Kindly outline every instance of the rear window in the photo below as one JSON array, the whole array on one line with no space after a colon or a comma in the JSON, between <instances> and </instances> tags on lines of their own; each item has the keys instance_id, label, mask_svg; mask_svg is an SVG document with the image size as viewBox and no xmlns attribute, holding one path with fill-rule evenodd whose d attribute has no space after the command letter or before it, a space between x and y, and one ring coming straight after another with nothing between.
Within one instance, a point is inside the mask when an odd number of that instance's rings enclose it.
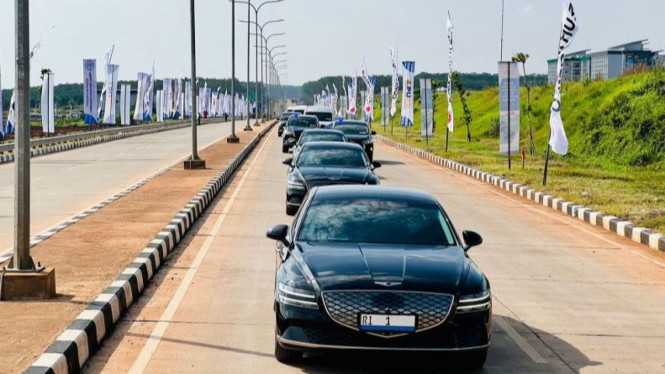
<instances>
[{"instance_id":1,"label":"rear window","mask_svg":"<svg viewBox=\"0 0 665 374\"><path fill-rule=\"evenodd\" d=\"M336 133L316 133L314 134L310 133L306 133L302 135L301 143L321 141L331 141L344 142L345 138L342 134Z\"/></svg>"},{"instance_id":2,"label":"rear window","mask_svg":"<svg viewBox=\"0 0 665 374\"><path fill-rule=\"evenodd\" d=\"M317 117L319 121L332 121L333 119L333 114L328 112L307 112L307 115L313 115Z\"/></svg>"},{"instance_id":3,"label":"rear window","mask_svg":"<svg viewBox=\"0 0 665 374\"><path fill-rule=\"evenodd\" d=\"M335 200L313 200L306 212L299 235L298 240L308 242L339 242L424 245L449 246L456 245L451 229L442 212L437 206L418 204L405 201L370 199L346 199L342 198Z\"/></svg>"},{"instance_id":4,"label":"rear window","mask_svg":"<svg viewBox=\"0 0 665 374\"><path fill-rule=\"evenodd\" d=\"M284 121L289 120L287 119L293 115L293 113L285 113L281 115L280 120L280 121Z\"/></svg>"},{"instance_id":5,"label":"rear window","mask_svg":"<svg viewBox=\"0 0 665 374\"><path fill-rule=\"evenodd\" d=\"M369 135L369 129L367 125L361 124L337 124L334 128L341 131L345 134L350 135Z\"/></svg>"},{"instance_id":6,"label":"rear window","mask_svg":"<svg viewBox=\"0 0 665 374\"><path fill-rule=\"evenodd\" d=\"M288 121L288 126L293 127L303 127L316 128L317 126L317 122L316 118L300 117L296 118L290 118Z\"/></svg>"},{"instance_id":7,"label":"rear window","mask_svg":"<svg viewBox=\"0 0 665 374\"><path fill-rule=\"evenodd\" d=\"M301 167L344 167L348 168L361 167L368 167L368 162L367 157L364 151L360 148L347 148L327 149L319 147L314 148L308 147L298 155L297 165Z\"/></svg>"}]
</instances>

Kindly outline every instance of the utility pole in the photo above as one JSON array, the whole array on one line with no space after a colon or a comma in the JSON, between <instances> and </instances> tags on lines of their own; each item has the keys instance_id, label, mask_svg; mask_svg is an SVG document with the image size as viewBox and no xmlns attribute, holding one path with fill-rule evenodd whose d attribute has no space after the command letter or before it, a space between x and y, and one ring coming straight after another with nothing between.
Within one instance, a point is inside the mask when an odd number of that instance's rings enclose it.
<instances>
[{"instance_id":1,"label":"utility pole","mask_svg":"<svg viewBox=\"0 0 665 374\"><path fill-rule=\"evenodd\" d=\"M191 124L192 136L192 150L191 159L184 161L184 168L188 170L197 169L205 169L205 161L199 158L197 146L197 121L198 117L197 98L196 72L195 23L195 0L190 0L191 39L191 69L192 77L191 75L192 82L191 86L192 108Z\"/></svg>"},{"instance_id":2,"label":"utility pole","mask_svg":"<svg viewBox=\"0 0 665 374\"><path fill-rule=\"evenodd\" d=\"M227 143L239 143L239 139L236 135L235 130L235 115L236 111L235 100L235 87L234 83L235 79L235 0L231 0L232 6L232 44L231 42L232 50L232 64L231 87L231 103L232 111L231 115L232 119L232 131L231 135L227 139Z\"/></svg>"},{"instance_id":3,"label":"utility pole","mask_svg":"<svg viewBox=\"0 0 665 374\"><path fill-rule=\"evenodd\" d=\"M250 97L249 99L250 91L250 55L251 27L251 0L247 0L247 54L247 77L246 98L247 122L246 126L243 131L253 131L250 122Z\"/></svg>"}]
</instances>

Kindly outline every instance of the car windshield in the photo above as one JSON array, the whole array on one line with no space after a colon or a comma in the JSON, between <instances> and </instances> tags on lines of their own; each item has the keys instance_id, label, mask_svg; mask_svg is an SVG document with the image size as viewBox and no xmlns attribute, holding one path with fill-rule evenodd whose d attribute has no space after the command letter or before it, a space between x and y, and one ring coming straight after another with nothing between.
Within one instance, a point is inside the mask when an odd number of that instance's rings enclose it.
<instances>
[{"instance_id":1,"label":"car windshield","mask_svg":"<svg viewBox=\"0 0 665 374\"><path fill-rule=\"evenodd\" d=\"M290 113L285 113L281 115L280 120L280 121L284 121L288 120L289 117L293 115L293 113L289 112Z\"/></svg>"},{"instance_id":2,"label":"car windshield","mask_svg":"<svg viewBox=\"0 0 665 374\"><path fill-rule=\"evenodd\" d=\"M371 199L324 199L314 199L309 206L304 217L298 240L308 242L337 242L422 245L451 246L455 244L455 239L442 211L437 206L414 203L406 201Z\"/></svg>"},{"instance_id":3,"label":"car windshield","mask_svg":"<svg viewBox=\"0 0 665 374\"><path fill-rule=\"evenodd\" d=\"M341 131L345 134L350 135L369 135L369 130L367 125L361 124L337 124L334 128Z\"/></svg>"},{"instance_id":4,"label":"car windshield","mask_svg":"<svg viewBox=\"0 0 665 374\"><path fill-rule=\"evenodd\" d=\"M329 149L316 147L318 148L305 148L300 154L297 160L297 166L302 167L336 167L353 168L368 167L368 161L364 151L360 148L331 148Z\"/></svg>"},{"instance_id":5,"label":"car windshield","mask_svg":"<svg viewBox=\"0 0 665 374\"><path fill-rule=\"evenodd\" d=\"M317 122L316 118L310 117L311 118L305 117L299 117L297 118L290 118L288 122L288 126L291 127L317 128Z\"/></svg>"},{"instance_id":6,"label":"car windshield","mask_svg":"<svg viewBox=\"0 0 665 374\"><path fill-rule=\"evenodd\" d=\"M344 142L345 138L343 134L333 132L321 133L309 133L305 132L300 140L300 145L308 142L325 141L331 141Z\"/></svg>"},{"instance_id":7,"label":"car windshield","mask_svg":"<svg viewBox=\"0 0 665 374\"><path fill-rule=\"evenodd\" d=\"M308 115L313 115L317 117L319 121L332 121L333 119L333 114L328 112L307 112Z\"/></svg>"}]
</instances>

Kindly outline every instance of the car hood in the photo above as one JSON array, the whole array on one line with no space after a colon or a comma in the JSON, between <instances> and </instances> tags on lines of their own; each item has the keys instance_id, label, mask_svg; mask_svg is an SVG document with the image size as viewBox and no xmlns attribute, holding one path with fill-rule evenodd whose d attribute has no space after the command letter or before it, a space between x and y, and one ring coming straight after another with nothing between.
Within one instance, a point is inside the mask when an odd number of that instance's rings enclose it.
<instances>
[{"instance_id":1,"label":"car hood","mask_svg":"<svg viewBox=\"0 0 665 374\"><path fill-rule=\"evenodd\" d=\"M307 184L314 182L325 181L344 183L366 183L372 173L368 168L351 168L329 167L299 167L298 170Z\"/></svg>"},{"instance_id":2,"label":"car hood","mask_svg":"<svg viewBox=\"0 0 665 374\"><path fill-rule=\"evenodd\" d=\"M337 289L373 289L414 290L455 294L460 287L460 283L468 261L461 248L434 246L349 243L327 243L323 244L319 243L298 243L303 252L303 260L317 281L322 291Z\"/></svg>"}]
</instances>

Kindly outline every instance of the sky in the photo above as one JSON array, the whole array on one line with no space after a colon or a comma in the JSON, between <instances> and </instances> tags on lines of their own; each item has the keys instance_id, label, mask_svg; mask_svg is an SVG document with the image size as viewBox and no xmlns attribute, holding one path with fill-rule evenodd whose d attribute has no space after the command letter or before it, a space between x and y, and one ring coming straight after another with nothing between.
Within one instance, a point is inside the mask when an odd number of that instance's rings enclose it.
<instances>
[{"instance_id":1,"label":"sky","mask_svg":"<svg viewBox=\"0 0 665 374\"><path fill-rule=\"evenodd\" d=\"M288 60L282 83L297 85L326 76L350 74L359 69L364 57L370 74L389 74L391 70L389 45L399 50L399 59L416 61L416 72L446 72L448 68L448 43L446 35L446 13L450 12L455 31L454 69L462 72L495 73L501 56L501 0L285 0L280 3L268 4L259 10L259 22L282 18L283 22L266 25L266 35L283 31L286 35L270 38L269 46L285 44L287 54L276 58ZM154 59L157 78L191 76L189 0L30 0L31 46L41 38L41 47L32 61L31 85L40 85L39 72L41 68L50 68L55 74L55 84L82 82L82 58L98 59L98 80L102 80L100 68L106 51L115 43L113 63L120 64L120 80L135 80L137 72L149 72ZM587 49L597 51L633 40L648 39L652 50L665 50L665 0L573 0L580 30L568 51ZM527 73L547 73L547 60L556 57L561 24L561 0L505 0L503 60L519 52L528 52ZM231 76L231 3L227 0L196 0L197 76L226 79ZM0 63L3 89L14 86L14 0L0 0ZM236 78L247 80L247 24L236 23ZM247 19L247 4L236 3L236 20ZM251 80L254 80L254 36L251 43ZM256 6L265 0L251 0Z\"/></svg>"}]
</instances>

